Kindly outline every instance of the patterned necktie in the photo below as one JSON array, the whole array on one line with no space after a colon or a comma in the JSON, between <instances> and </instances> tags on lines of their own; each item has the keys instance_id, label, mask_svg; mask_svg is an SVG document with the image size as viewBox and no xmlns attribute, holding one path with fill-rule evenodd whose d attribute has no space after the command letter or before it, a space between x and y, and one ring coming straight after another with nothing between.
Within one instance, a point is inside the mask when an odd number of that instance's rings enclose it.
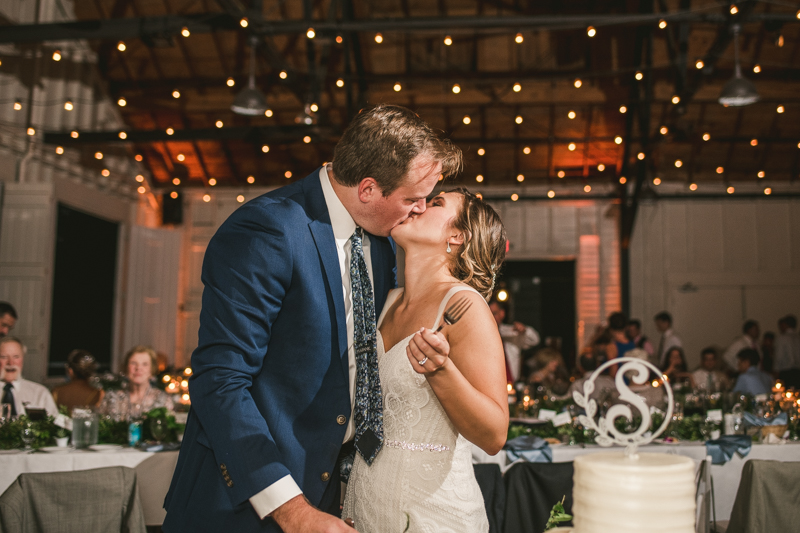
<instances>
[{"instance_id":1,"label":"patterned necktie","mask_svg":"<svg viewBox=\"0 0 800 533\"><path fill-rule=\"evenodd\" d=\"M350 273L354 323L354 346L356 362L356 385L354 415L356 428L355 437L355 447L368 465L371 465L383 443L383 422L382 397L376 350L376 328L373 292L363 252L361 228L357 227L351 239Z\"/></svg>"},{"instance_id":2,"label":"patterned necktie","mask_svg":"<svg viewBox=\"0 0 800 533\"><path fill-rule=\"evenodd\" d=\"M14 398L13 393L13 385L10 383L6 383L4 387L4 393L2 399L2 403L6 404L7 403L11 405L11 416L16 418L17 414L16 407Z\"/></svg>"}]
</instances>

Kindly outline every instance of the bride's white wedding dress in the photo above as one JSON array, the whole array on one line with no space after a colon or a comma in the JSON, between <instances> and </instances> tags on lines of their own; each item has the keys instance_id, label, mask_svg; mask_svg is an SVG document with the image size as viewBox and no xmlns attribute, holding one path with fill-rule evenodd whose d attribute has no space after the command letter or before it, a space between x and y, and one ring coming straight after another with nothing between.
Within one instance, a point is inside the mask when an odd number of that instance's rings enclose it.
<instances>
[{"instance_id":1,"label":"bride's white wedding dress","mask_svg":"<svg viewBox=\"0 0 800 533\"><path fill-rule=\"evenodd\" d=\"M482 495L475 479L471 458L471 445L455 428L423 375L416 373L406 355L406 347L413 333L386 351L379 331L384 315L404 289L397 289L390 292L378 322L377 350L383 399L384 445L370 467L356 454L346 493L342 518L354 518L356 529L361 533L402 533L409 518L409 533L425 532L436 533L487 533L489 528ZM450 290L441 303L433 329L438 326L448 300L458 291L474 289L460 285Z\"/></svg>"}]
</instances>

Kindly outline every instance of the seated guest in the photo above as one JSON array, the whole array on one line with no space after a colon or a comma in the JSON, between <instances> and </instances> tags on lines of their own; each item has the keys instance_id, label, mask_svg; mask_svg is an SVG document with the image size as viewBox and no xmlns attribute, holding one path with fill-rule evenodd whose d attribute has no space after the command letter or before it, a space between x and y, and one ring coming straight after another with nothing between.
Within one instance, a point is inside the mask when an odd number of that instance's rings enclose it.
<instances>
[{"instance_id":1,"label":"seated guest","mask_svg":"<svg viewBox=\"0 0 800 533\"><path fill-rule=\"evenodd\" d=\"M695 386L692 374L688 372L687 364L682 347L672 346L666 354L666 359L665 364L662 368L662 374L667 376L668 379L673 387L680 383L684 383L693 388Z\"/></svg>"},{"instance_id":2,"label":"seated guest","mask_svg":"<svg viewBox=\"0 0 800 533\"><path fill-rule=\"evenodd\" d=\"M67 358L67 374L70 381L63 385L56 387L53 391L53 398L58 406L66 406L69 413L76 407L97 407L104 396L104 391L89 384L89 379L94 375L97 365L94 357L86 350L77 349L72 351Z\"/></svg>"},{"instance_id":3,"label":"seated guest","mask_svg":"<svg viewBox=\"0 0 800 533\"><path fill-rule=\"evenodd\" d=\"M4 368L3 379L2 403L9 403L12 407L12 418L26 413L26 408L45 409L48 415L53 416L59 413L57 407L49 390L40 384L23 379L22 374L24 359L27 349L19 339L9 336L5 336L0 339L0 359Z\"/></svg>"},{"instance_id":4,"label":"seated guest","mask_svg":"<svg viewBox=\"0 0 800 533\"><path fill-rule=\"evenodd\" d=\"M760 332L760 327L757 321L753 320L747 320L742 327L743 335L732 343L725 352L722 359L733 369L737 368L738 364L737 360L739 352L743 349L747 349L751 348L757 351L760 361L761 357L761 348L759 344Z\"/></svg>"},{"instance_id":5,"label":"seated guest","mask_svg":"<svg viewBox=\"0 0 800 533\"><path fill-rule=\"evenodd\" d=\"M581 355L577 361L577 365L583 373L582 377L576 380L571 385L568 392L568 397L572 399L574 390L583 394L584 390L584 385L594 371L602 362L590 352ZM598 376L595 380L595 390L590 394L590 398L599 402L606 393L617 391L616 390L614 379L604 373Z\"/></svg>"},{"instance_id":6,"label":"seated guest","mask_svg":"<svg viewBox=\"0 0 800 533\"><path fill-rule=\"evenodd\" d=\"M701 364L692 374L695 385L709 393L722 392L729 389L730 383L725 372L723 370L722 363L718 356L716 349L712 347L707 347L701 353Z\"/></svg>"},{"instance_id":7,"label":"seated guest","mask_svg":"<svg viewBox=\"0 0 800 533\"><path fill-rule=\"evenodd\" d=\"M14 307L9 302L0 301L0 338L9 335L11 331L15 327L18 316Z\"/></svg>"},{"instance_id":8,"label":"seated guest","mask_svg":"<svg viewBox=\"0 0 800 533\"><path fill-rule=\"evenodd\" d=\"M757 351L746 347L737 354L738 370L740 374L732 390L737 393L754 395L767 394L771 392L774 382L771 376L758 368L760 357Z\"/></svg>"},{"instance_id":9,"label":"seated guest","mask_svg":"<svg viewBox=\"0 0 800 533\"><path fill-rule=\"evenodd\" d=\"M143 346L136 346L127 353L124 359L122 371L128 379L128 386L126 390L110 391L106 394L101 403L99 409L101 413L108 415L117 420L130 420L139 418L151 410L162 407L166 407L170 413L174 410L171 398L165 392L153 387L151 381L157 370L157 356L153 349Z\"/></svg>"},{"instance_id":10,"label":"seated guest","mask_svg":"<svg viewBox=\"0 0 800 533\"><path fill-rule=\"evenodd\" d=\"M563 360L561 354L556 349L549 347L545 347L538 350L533 358L534 369L529 378L529 382L533 384L541 385L551 390L557 395L564 394L568 388L568 376L563 366Z\"/></svg>"}]
</instances>

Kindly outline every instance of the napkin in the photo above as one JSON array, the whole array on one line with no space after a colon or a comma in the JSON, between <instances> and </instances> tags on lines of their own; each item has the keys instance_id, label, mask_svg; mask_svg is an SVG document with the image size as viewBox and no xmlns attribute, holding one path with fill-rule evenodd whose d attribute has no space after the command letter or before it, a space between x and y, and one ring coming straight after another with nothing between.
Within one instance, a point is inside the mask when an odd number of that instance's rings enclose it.
<instances>
[{"instance_id":1,"label":"napkin","mask_svg":"<svg viewBox=\"0 0 800 533\"><path fill-rule=\"evenodd\" d=\"M784 425L788 424L788 416L786 412L782 412L773 417L759 417L753 413L745 412L744 417L745 424L751 426L755 426Z\"/></svg>"},{"instance_id":2,"label":"napkin","mask_svg":"<svg viewBox=\"0 0 800 533\"><path fill-rule=\"evenodd\" d=\"M745 457L750 452L752 445L752 440L750 436L744 435L725 435L718 439L710 440L706 442L707 455L712 456L712 464L723 464L730 460L735 452L738 452L741 457Z\"/></svg>"},{"instance_id":3,"label":"napkin","mask_svg":"<svg viewBox=\"0 0 800 533\"><path fill-rule=\"evenodd\" d=\"M540 437L531 435L522 435L508 441L504 447L507 453L509 463L521 459L528 462L552 462L552 451L548 443Z\"/></svg>"}]
</instances>

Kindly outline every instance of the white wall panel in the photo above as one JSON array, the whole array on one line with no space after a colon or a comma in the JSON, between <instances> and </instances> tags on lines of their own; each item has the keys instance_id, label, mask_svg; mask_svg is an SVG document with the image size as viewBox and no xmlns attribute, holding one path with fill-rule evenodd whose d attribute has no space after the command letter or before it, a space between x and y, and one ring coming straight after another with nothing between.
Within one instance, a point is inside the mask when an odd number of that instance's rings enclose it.
<instances>
[{"instance_id":1,"label":"white wall panel","mask_svg":"<svg viewBox=\"0 0 800 533\"><path fill-rule=\"evenodd\" d=\"M758 270L758 249L763 245L757 240L756 225L756 215L755 204L736 202L725 206L722 215L723 230L724 270L730 272L753 272Z\"/></svg>"},{"instance_id":2,"label":"white wall panel","mask_svg":"<svg viewBox=\"0 0 800 533\"><path fill-rule=\"evenodd\" d=\"M781 272L791 270L791 255L792 247L791 243L790 204L786 203L775 204L761 203L755 206L756 214L756 232L758 270L765 272Z\"/></svg>"}]
</instances>

